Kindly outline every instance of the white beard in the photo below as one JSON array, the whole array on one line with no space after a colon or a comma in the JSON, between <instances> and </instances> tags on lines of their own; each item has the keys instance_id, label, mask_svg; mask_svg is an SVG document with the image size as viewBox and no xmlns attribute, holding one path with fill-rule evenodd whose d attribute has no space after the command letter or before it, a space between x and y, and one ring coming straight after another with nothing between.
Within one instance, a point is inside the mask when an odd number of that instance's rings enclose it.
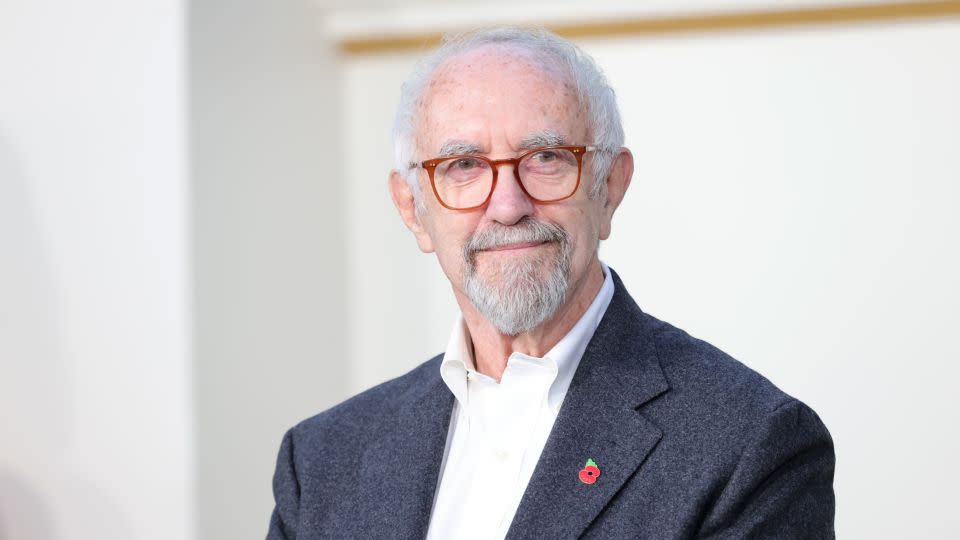
<instances>
[{"instance_id":1,"label":"white beard","mask_svg":"<svg viewBox=\"0 0 960 540\"><path fill-rule=\"evenodd\" d=\"M525 218L513 226L490 226L472 235L464 247L464 281L466 293L479 312L502 334L515 336L538 327L553 316L565 300L571 263L569 235L558 226ZM546 249L553 247L551 255L519 260L509 258L488 262L486 271L481 276L477 269L476 254L480 250L519 242L548 242ZM487 254L485 259L491 259L495 256Z\"/></svg>"}]
</instances>

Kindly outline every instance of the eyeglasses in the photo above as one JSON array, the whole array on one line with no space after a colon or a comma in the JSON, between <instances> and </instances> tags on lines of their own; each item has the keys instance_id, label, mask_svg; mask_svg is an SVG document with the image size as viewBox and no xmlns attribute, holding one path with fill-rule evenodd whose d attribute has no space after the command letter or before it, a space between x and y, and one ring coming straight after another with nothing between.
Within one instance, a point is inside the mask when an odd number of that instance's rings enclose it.
<instances>
[{"instance_id":1,"label":"eyeglasses","mask_svg":"<svg viewBox=\"0 0 960 540\"><path fill-rule=\"evenodd\" d=\"M538 203L554 203L571 197L578 189L581 175L583 155L587 152L599 150L594 146L551 146L532 149L517 157L493 160L477 155L458 155L437 158L411 164L411 168L421 168L427 171L436 198L446 209L463 211L477 209L487 204L496 186L499 166L508 164L513 166L514 176L527 196Z\"/></svg>"}]
</instances>

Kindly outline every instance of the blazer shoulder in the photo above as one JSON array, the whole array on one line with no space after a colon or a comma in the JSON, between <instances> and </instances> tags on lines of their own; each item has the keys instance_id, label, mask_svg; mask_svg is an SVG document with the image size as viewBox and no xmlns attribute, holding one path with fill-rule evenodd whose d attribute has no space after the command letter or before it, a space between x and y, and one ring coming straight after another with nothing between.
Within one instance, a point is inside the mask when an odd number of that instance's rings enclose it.
<instances>
[{"instance_id":1,"label":"blazer shoulder","mask_svg":"<svg viewBox=\"0 0 960 540\"><path fill-rule=\"evenodd\" d=\"M783 391L762 375L713 345L669 324L643 313L646 336L655 348L661 368L670 385L673 401L682 403L687 407L706 413L710 412L712 416L721 415L748 422L771 414L779 408L798 400Z\"/></svg>"},{"instance_id":2,"label":"blazer shoulder","mask_svg":"<svg viewBox=\"0 0 960 540\"><path fill-rule=\"evenodd\" d=\"M712 493L709 515L702 523L704 535L723 537L754 537L757 530L777 531L762 537L792 537L807 536L790 527L804 522L817 531L832 531L833 507L832 481L835 461L832 437L824 423L810 407L783 391L766 378L712 345L668 324L644 314L646 338L655 347L659 365L671 389L644 409L648 418L663 429L665 448L671 448L674 461L670 465L708 483L705 492ZM793 499L803 503L786 504Z\"/></svg>"},{"instance_id":3,"label":"blazer shoulder","mask_svg":"<svg viewBox=\"0 0 960 540\"><path fill-rule=\"evenodd\" d=\"M613 272L615 293L600 328L605 328L604 338L614 342L625 355L643 358L636 366L648 370L647 377L662 375L669 390L655 403L649 404L663 422L678 425L691 422L742 435L782 406L797 400L784 392L763 376L714 346L642 311L630 295L617 274ZM647 361L651 355L656 361Z\"/></svg>"},{"instance_id":4,"label":"blazer shoulder","mask_svg":"<svg viewBox=\"0 0 960 540\"><path fill-rule=\"evenodd\" d=\"M294 438L307 440L322 436L328 438L339 433L376 430L378 426L393 419L401 405L439 379L439 367L443 355L440 354L424 362L405 374L372 387L328 409L300 422L289 430Z\"/></svg>"}]
</instances>

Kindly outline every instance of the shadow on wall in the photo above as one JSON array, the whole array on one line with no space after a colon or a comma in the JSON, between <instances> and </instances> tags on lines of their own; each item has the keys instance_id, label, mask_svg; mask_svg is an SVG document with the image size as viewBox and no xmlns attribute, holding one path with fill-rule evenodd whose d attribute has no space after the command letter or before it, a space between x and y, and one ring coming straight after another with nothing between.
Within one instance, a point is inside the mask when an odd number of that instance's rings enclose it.
<instances>
[{"instance_id":1,"label":"shadow on wall","mask_svg":"<svg viewBox=\"0 0 960 540\"><path fill-rule=\"evenodd\" d=\"M43 251L42 234L34 217L26 186L9 145L0 136L0 252L3 256L0 269L0 349L0 423L3 427L4 443L0 448L0 540L26 538L42 540L54 538L48 508L33 483L39 481L44 469L37 467L42 461L55 458L55 449L63 444L64 424L63 370L56 349L53 303L54 290L49 261Z\"/></svg>"},{"instance_id":2,"label":"shadow on wall","mask_svg":"<svg viewBox=\"0 0 960 540\"><path fill-rule=\"evenodd\" d=\"M47 506L41 497L29 484L5 471L0 471L0 540L18 540L22 539L37 540L52 540L56 538Z\"/></svg>"},{"instance_id":3,"label":"shadow on wall","mask_svg":"<svg viewBox=\"0 0 960 540\"><path fill-rule=\"evenodd\" d=\"M50 461L58 458L57 448L64 444L65 427L62 362L56 349L58 326L54 318L54 286L50 263L44 251L43 237L23 178L10 147L0 135L0 252L2 256L0 267L0 359L0 422L3 427L4 443L0 448L0 540L25 538L43 540L54 538L50 510L36 486L49 472Z\"/></svg>"},{"instance_id":4,"label":"shadow on wall","mask_svg":"<svg viewBox=\"0 0 960 540\"><path fill-rule=\"evenodd\" d=\"M61 530L70 530L69 538L129 538L129 529L117 507L79 471L64 462L69 431L68 367L62 348L64 326L57 310L58 284L36 197L30 193L31 186L20 167L15 149L0 131L0 430L0 540L54 540L64 537Z\"/></svg>"}]
</instances>

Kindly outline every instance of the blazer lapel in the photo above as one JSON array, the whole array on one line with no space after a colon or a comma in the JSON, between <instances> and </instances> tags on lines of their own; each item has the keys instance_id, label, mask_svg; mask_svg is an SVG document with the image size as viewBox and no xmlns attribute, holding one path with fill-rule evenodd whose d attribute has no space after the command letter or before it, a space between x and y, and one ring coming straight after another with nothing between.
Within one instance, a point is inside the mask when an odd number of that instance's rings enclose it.
<instances>
[{"instance_id":1,"label":"blazer lapel","mask_svg":"<svg viewBox=\"0 0 960 540\"><path fill-rule=\"evenodd\" d=\"M396 422L385 429L383 434L363 453L360 488L363 492L380 494L373 498L377 507L357 509L355 513L364 515L363 535L370 538L424 538L426 534L443 456L454 398L436 371L436 375L424 386L413 391L399 408Z\"/></svg>"},{"instance_id":2,"label":"blazer lapel","mask_svg":"<svg viewBox=\"0 0 960 540\"><path fill-rule=\"evenodd\" d=\"M507 534L507 538L566 538L580 536L620 488L636 471L661 438L662 433L638 412L638 407L670 389L656 358L656 350L643 335L644 316L625 290L615 273L615 294L579 365L553 428ZM583 483L578 475L591 458L601 471L594 484Z\"/></svg>"}]
</instances>

